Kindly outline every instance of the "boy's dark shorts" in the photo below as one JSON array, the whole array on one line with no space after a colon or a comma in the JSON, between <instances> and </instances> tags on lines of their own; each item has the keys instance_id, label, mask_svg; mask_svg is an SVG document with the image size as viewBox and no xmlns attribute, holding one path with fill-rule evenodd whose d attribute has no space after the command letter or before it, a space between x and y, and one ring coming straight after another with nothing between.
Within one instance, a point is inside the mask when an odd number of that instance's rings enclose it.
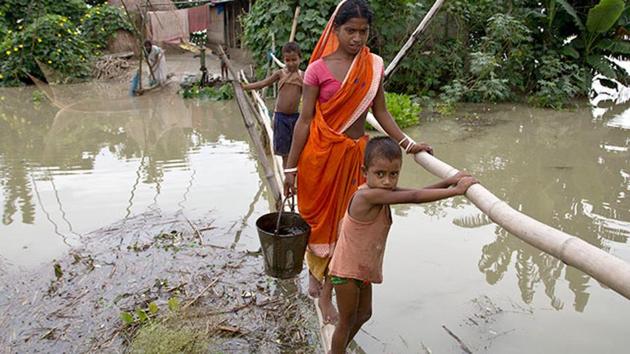
<instances>
[{"instance_id":1,"label":"boy's dark shorts","mask_svg":"<svg viewBox=\"0 0 630 354\"><path fill-rule=\"evenodd\" d=\"M287 114L279 112L275 112L273 126L274 133L273 146L275 154L281 156L287 156L290 150L294 128L300 113Z\"/></svg>"}]
</instances>

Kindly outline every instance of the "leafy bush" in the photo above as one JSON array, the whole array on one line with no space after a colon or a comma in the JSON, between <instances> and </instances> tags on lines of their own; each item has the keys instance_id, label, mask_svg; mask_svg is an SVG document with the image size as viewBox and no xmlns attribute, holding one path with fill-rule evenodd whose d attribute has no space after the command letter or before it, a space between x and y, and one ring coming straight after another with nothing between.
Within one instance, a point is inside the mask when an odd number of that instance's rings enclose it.
<instances>
[{"instance_id":1,"label":"leafy bush","mask_svg":"<svg viewBox=\"0 0 630 354\"><path fill-rule=\"evenodd\" d=\"M4 13L8 26L15 31L21 25L32 23L46 14L54 14L66 17L77 24L79 20L87 10L86 3L82 0L65 0L61 1L57 0L3 0L0 6L0 12Z\"/></svg>"},{"instance_id":2,"label":"leafy bush","mask_svg":"<svg viewBox=\"0 0 630 354\"><path fill-rule=\"evenodd\" d=\"M106 5L99 5L91 8L80 18L80 27L83 37L87 43L97 48L105 48L109 39L117 30L122 29L132 32L133 28L120 8Z\"/></svg>"},{"instance_id":3,"label":"leafy bush","mask_svg":"<svg viewBox=\"0 0 630 354\"><path fill-rule=\"evenodd\" d=\"M89 76L91 72L89 62L91 55L90 47L81 37L76 27L67 17L49 14L38 19L19 32L15 32L7 37L0 45L0 72L3 76L0 80L0 85L17 84L21 81L28 80L27 72L41 78L45 77L36 63L37 60L65 78L84 78Z\"/></svg>"},{"instance_id":4,"label":"leafy bush","mask_svg":"<svg viewBox=\"0 0 630 354\"><path fill-rule=\"evenodd\" d=\"M218 87L214 87L210 86L200 87L198 82L190 87L185 88L181 91L182 97L187 99L192 98L201 98L208 99L214 101L225 100L229 100L234 98L234 93L232 85L228 83L222 85Z\"/></svg>"},{"instance_id":5,"label":"leafy bush","mask_svg":"<svg viewBox=\"0 0 630 354\"><path fill-rule=\"evenodd\" d=\"M294 8L296 1L282 0L258 0L254 4L250 12L243 17L244 31L244 39L247 46L252 52L254 59L261 65L266 64L268 59L267 53L272 49L271 33L275 36L276 50L275 55L279 58L282 45L288 41L290 35L292 19L294 14ZM301 6L301 11L295 40L301 48L303 62L307 63L310 58L311 52L318 40L337 2L336 0L300 0L296 2Z\"/></svg>"},{"instance_id":6,"label":"leafy bush","mask_svg":"<svg viewBox=\"0 0 630 354\"><path fill-rule=\"evenodd\" d=\"M414 101L410 95L400 94L385 92L385 97L388 110L398 125L401 129L415 125L419 123L420 114L422 110L419 104ZM372 126L366 123L366 129L375 130Z\"/></svg>"},{"instance_id":7,"label":"leafy bush","mask_svg":"<svg viewBox=\"0 0 630 354\"><path fill-rule=\"evenodd\" d=\"M556 109L564 108L565 104L579 93L586 91L587 82L586 78L587 74L586 69L580 68L577 64L565 61L560 55L554 55L551 53L541 58L540 67L536 74L537 80L535 93L530 97L530 101L538 106L549 107Z\"/></svg>"}]
</instances>

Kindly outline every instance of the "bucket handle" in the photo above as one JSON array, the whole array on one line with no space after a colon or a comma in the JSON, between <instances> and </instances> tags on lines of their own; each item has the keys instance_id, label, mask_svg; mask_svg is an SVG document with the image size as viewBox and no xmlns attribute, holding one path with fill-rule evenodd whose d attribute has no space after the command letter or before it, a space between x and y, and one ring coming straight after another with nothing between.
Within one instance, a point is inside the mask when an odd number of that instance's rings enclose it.
<instances>
[{"instance_id":1,"label":"bucket handle","mask_svg":"<svg viewBox=\"0 0 630 354\"><path fill-rule=\"evenodd\" d=\"M287 201L291 198L290 201L289 205L290 205L291 212L295 212L295 204L294 197L295 196L291 195L290 196L286 196L283 200L282 205L278 212L278 216L277 218L276 225L274 233L274 237L278 237L279 228L282 214L284 210L284 207Z\"/></svg>"}]
</instances>

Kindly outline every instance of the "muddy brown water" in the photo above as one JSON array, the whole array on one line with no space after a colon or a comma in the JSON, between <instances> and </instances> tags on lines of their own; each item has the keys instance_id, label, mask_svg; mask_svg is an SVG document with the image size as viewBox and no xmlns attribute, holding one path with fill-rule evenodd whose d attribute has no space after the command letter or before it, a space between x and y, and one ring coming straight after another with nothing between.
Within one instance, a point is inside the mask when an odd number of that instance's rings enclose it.
<instances>
[{"instance_id":1,"label":"muddy brown water","mask_svg":"<svg viewBox=\"0 0 630 354\"><path fill-rule=\"evenodd\" d=\"M47 268L44 280L53 277L51 263L79 245L89 232L148 212L181 215L193 220L212 220L214 229L208 243L245 252L259 249L255 220L269 211L269 199L235 102L195 102L162 93L131 99L125 97L127 87L119 85L77 85L56 88L57 107L44 99L33 103L34 88L0 89L0 200L3 208L0 229L0 269L12 277ZM463 197L446 201L393 208L394 219L384 266L384 284L374 286L374 315L357 337L356 352L380 353L461 352L459 344L443 327L447 328L475 352L504 353L548 352L626 352L630 302L581 272L515 238L493 224ZM626 104L596 110L585 104L577 109L558 112L514 105L464 106L454 117L432 118L407 132L414 138L432 143L438 157L455 167L469 169L487 188L516 209L630 262L630 151L630 110ZM400 186L422 186L436 179L406 158ZM0 294L0 308L10 300Z\"/></svg>"}]
</instances>

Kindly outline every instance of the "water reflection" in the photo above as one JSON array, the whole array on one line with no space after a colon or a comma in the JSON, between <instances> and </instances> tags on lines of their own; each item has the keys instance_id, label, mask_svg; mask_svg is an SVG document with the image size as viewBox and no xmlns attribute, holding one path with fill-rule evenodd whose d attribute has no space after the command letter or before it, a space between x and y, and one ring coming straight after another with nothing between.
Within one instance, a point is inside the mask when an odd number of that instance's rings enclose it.
<instances>
[{"instance_id":1,"label":"water reflection","mask_svg":"<svg viewBox=\"0 0 630 354\"><path fill-rule=\"evenodd\" d=\"M175 212L203 207L199 191L215 190L212 180L226 178L225 174L213 175L213 171L233 169L243 177L257 173L255 161L250 157L244 129L239 129L238 108L232 103L186 102L173 93L154 94L131 99L127 97L124 86L95 84L43 88L52 102L45 98L33 102L34 88L0 89L0 180L4 227L0 228L2 255L20 263L17 249L27 249L28 241L19 237L27 237L34 241L35 234L56 234L65 246L75 245L82 233L148 208L153 209L169 209ZM260 189L256 182L249 184L239 177L231 179L236 183L243 183L242 194L260 196ZM242 155L234 160L233 154Z\"/></svg>"},{"instance_id":2,"label":"water reflection","mask_svg":"<svg viewBox=\"0 0 630 354\"><path fill-rule=\"evenodd\" d=\"M455 166L468 169L492 192L518 210L544 223L578 237L599 248L611 253L621 250L629 250L628 239L630 235L630 180L628 172L630 161L628 131L607 123L628 107L615 107L598 119L592 119L587 107L571 111L558 112L507 106L470 106L457 121L440 120L436 127L423 127L422 134L427 141L434 141L438 156ZM482 246L477 268L485 275L487 284L496 285L508 274L514 274L522 301L527 304L533 303L536 292L542 286L549 305L556 309L562 309L569 300L576 311L584 311L595 283L589 276L573 268L565 266L561 261L525 243L491 222L488 217L478 212L452 220L455 225L465 228L478 228L494 234L492 241ZM466 202L463 198L420 205L425 214L437 218L446 218ZM418 177L409 175L404 167L400 185L428 185L428 180L418 181ZM557 288L560 279L565 280L573 299L563 299L564 291ZM397 215L406 215L410 207L396 207ZM467 124L467 117L478 124Z\"/></svg>"}]
</instances>

